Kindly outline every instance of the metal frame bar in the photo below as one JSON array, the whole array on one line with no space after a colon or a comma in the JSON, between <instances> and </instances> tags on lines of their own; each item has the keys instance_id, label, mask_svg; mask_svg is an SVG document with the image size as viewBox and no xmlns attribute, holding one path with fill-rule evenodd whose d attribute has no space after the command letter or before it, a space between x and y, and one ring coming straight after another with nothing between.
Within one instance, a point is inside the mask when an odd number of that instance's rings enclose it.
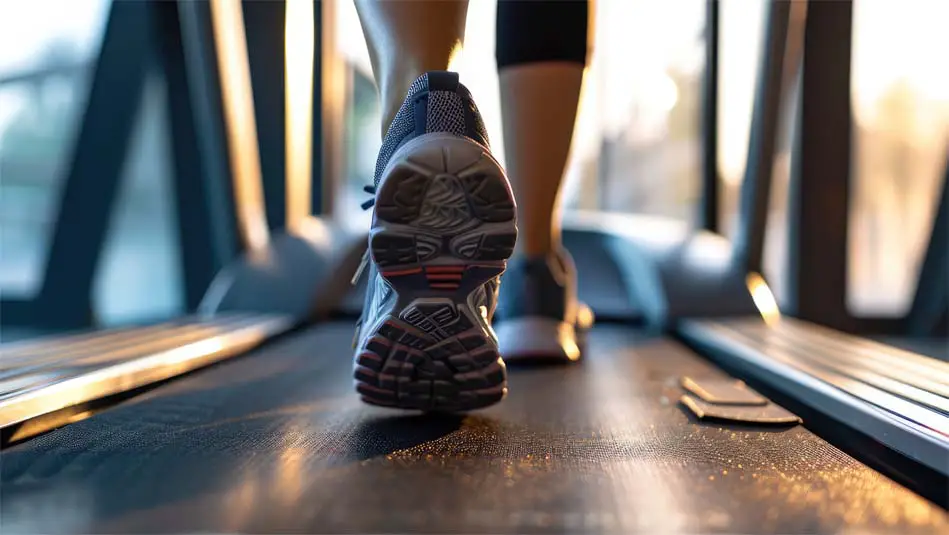
<instances>
[{"instance_id":1,"label":"metal frame bar","mask_svg":"<svg viewBox=\"0 0 949 535\"><path fill-rule=\"evenodd\" d=\"M791 3L783 0L773 0L768 3L764 40L759 61L759 67L746 167L740 191L739 224L734 247L735 260L748 272L762 272L764 244L772 188L774 163L784 84L786 51L790 17Z\"/></svg>"},{"instance_id":2,"label":"metal frame bar","mask_svg":"<svg viewBox=\"0 0 949 535\"><path fill-rule=\"evenodd\" d=\"M336 198L345 170L345 156L344 137L346 100L350 82L343 58L337 46L337 29L333 23L336 18L338 0L321 0L314 14L314 21L316 40L321 46L315 57L315 77L319 72L319 79L314 79L314 108L321 108L318 119L314 114L314 126L313 173L320 172L319 184L313 183L313 210L328 219L334 216Z\"/></svg>"},{"instance_id":3,"label":"metal frame bar","mask_svg":"<svg viewBox=\"0 0 949 535\"><path fill-rule=\"evenodd\" d=\"M705 66L703 94L702 125L703 140L701 198L699 209L699 228L712 232L718 232L720 178L718 170L718 133L719 57L719 34L720 24L719 20L720 4L719 0L706 0L705 50Z\"/></svg>"},{"instance_id":4,"label":"metal frame bar","mask_svg":"<svg viewBox=\"0 0 949 535\"><path fill-rule=\"evenodd\" d=\"M852 323L846 310L847 249L851 146L851 94L852 0L841 0L834 2L810 2L805 23L798 132L792 162L789 198L788 312L793 316L847 331Z\"/></svg>"},{"instance_id":5,"label":"metal frame bar","mask_svg":"<svg viewBox=\"0 0 949 535\"><path fill-rule=\"evenodd\" d=\"M266 249L271 239L266 217L266 210L261 173L258 141L243 11L241 4L225 0L212 0L198 4L207 10L211 38L216 52L213 57L216 62L224 124L225 142L230 164L231 184L233 195L238 237L243 248L251 254L257 254Z\"/></svg>"},{"instance_id":6,"label":"metal frame bar","mask_svg":"<svg viewBox=\"0 0 949 535\"><path fill-rule=\"evenodd\" d=\"M91 302L92 285L107 234L122 173L139 110L150 57L150 46L147 3L142 2L113 2L110 9L84 112L68 172L58 204L58 216L50 242L41 289L34 299L26 301L3 301L4 323L56 328L78 328L92 325L94 320Z\"/></svg>"},{"instance_id":7,"label":"metal frame bar","mask_svg":"<svg viewBox=\"0 0 949 535\"><path fill-rule=\"evenodd\" d=\"M934 216L928 245L925 256L920 267L914 299L907 317L907 328L911 334L921 336L946 335L949 330L947 323L949 304L949 155L947 157L940 199Z\"/></svg>"},{"instance_id":8,"label":"metal frame bar","mask_svg":"<svg viewBox=\"0 0 949 535\"><path fill-rule=\"evenodd\" d=\"M200 145L202 181L207 197L214 241L216 263L223 265L235 257L243 248L239 237L237 215L231 165L228 152L221 85L209 3L178 0L178 8L185 61L185 66L195 131Z\"/></svg>"},{"instance_id":9,"label":"metal frame bar","mask_svg":"<svg viewBox=\"0 0 949 535\"><path fill-rule=\"evenodd\" d=\"M227 178L214 173L214 169L227 162L221 141L213 143L213 133L202 129L196 112L203 104L194 97L200 93L195 86L200 82L188 73L189 53L194 53L195 42L187 43L182 31L181 9L178 2L150 2L157 44L156 50L164 76L168 98L168 120L170 125L179 246L186 306L190 312L196 309L213 278L235 252L233 212L227 209Z\"/></svg>"},{"instance_id":10,"label":"metal frame bar","mask_svg":"<svg viewBox=\"0 0 949 535\"><path fill-rule=\"evenodd\" d=\"M323 43L323 5L326 0L321 0L314 5L313 13L314 21L314 53L313 80L312 129L311 194L311 210L316 215L324 214L329 204L325 200L326 194L324 190L328 185L323 171L324 163L323 151L325 135L323 124L323 106L322 102L323 88L323 74L324 56L326 49Z\"/></svg>"},{"instance_id":11,"label":"metal frame bar","mask_svg":"<svg viewBox=\"0 0 949 535\"><path fill-rule=\"evenodd\" d=\"M260 153L261 172L268 225L271 230L283 229L287 225L286 184L286 79L285 75L286 59L286 0L242 0L249 62Z\"/></svg>"}]
</instances>

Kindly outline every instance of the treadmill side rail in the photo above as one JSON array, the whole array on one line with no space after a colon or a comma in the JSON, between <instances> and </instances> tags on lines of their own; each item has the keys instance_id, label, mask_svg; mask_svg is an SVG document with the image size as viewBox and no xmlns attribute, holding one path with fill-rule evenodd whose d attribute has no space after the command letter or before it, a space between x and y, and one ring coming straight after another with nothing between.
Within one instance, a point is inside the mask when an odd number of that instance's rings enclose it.
<instances>
[{"instance_id":1,"label":"treadmill side rail","mask_svg":"<svg viewBox=\"0 0 949 535\"><path fill-rule=\"evenodd\" d=\"M949 364L941 361L795 319L783 318L771 326L749 319L687 320L680 323L678 331L686 340L722 364L739 370L822 414L858 431L897 452L944 475L949 475Z\"/></svg>"},{"instance_id":2,"label":"treadmill side rail","mask_svg":"<svg viewBox=\"0 0 949 535\"><path fill-rule=\"evenodd\" d=\"M147 327L111 330L98 333L61 336L0 347L0 430L64 409L130 391L192 371L243 353L294 325L288 316L270 315L231 314L209 319L192 318Z\"/></svg>"}]
</instances>

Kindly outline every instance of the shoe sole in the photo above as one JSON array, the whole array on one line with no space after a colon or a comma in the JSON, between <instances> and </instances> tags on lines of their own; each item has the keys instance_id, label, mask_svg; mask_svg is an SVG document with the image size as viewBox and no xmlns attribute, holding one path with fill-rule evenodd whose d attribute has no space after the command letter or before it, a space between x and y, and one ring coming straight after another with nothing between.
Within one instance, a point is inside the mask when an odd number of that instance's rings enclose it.
<instances>
[{"instance_id":1,"label":"shoe sole","mask_svg":"<svg viewBox=\"0 0 949 535\"><path fill-rule=\"evenodd\" d=\"M356 389L364 401L374 405L428 411L465 411L485 407L501 401L507 393L507 372L485 310L474 310L473 294L503 272L516 244L516 209L512 191L503 170L486 149L473 141L448 134L426 134L409 142L392 156L377 190L369 247L376 269L396 293L396 302L390 313L377 320L357 353L355 368Z\"/></svg>"}]
</instances>

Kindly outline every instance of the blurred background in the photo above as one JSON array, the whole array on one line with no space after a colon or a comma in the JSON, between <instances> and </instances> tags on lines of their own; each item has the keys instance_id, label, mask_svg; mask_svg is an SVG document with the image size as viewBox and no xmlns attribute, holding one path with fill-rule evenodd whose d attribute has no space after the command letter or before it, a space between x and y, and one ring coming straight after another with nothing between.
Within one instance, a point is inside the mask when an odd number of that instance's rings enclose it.
<instances>
[{"instance_id":1,"label":"blurred background","mask_svg":"<svg viewBox=\"0 0 949 535\"><path fill-rule=\"evenodd\" d=\"M918 265L925 250L949 140L949 70L944 68L949 36L944 30L949 4L935 0L855 0L852 90L854 130L848 307L855 316L902 316L912 300ZM700 102L704 55L705 0L597 0L594 51L586 79L564 202L568 208L662 215L693 223L700 182ZM0 2L0 292L9 297L28 297L38 290L67 161L77 132L110 0L34 0ZM104 326L179 315L184 309L172 202L166 100L160 79L151 80L139 111L130 158L126 161L119 200L94 291L94 311ZM719 119L720 227L727 236L733 234L738 192L744 173L765 4L757 0L724 0L721 4ZM380 143L378 106L367 53L353 3L341 0L333 13L333 46L345 69L344 159L334 201L338 218L353 228L366 229L367 214L359 210ZM456 65L483 112L496 153L503 161L494 52L495 0L470 0L467 44ZM781 302L787 183L793 102L790 98L777 158L764 273Z\"/></svg>"}]
</instances>

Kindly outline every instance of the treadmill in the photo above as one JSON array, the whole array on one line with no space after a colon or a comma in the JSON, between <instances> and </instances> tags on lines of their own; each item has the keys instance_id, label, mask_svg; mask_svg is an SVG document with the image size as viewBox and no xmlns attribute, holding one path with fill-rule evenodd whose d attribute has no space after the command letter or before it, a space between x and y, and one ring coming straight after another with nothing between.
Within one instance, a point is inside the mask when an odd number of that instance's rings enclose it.
<instances>
[{"instance_id":1,"label":"treadmill","mask_svg":"<svg viewBox=\"0 0 949 535\"><path fill-rule=\"evenodd\" d=\"M807 138L819 129L849 131L849 107L835 106L850 93L836 71L849 64L850 2L770 2L737 239L731 242L715 232L715 156L718 2L708 2L708 33L702 228L642 216L581 212L568 213L563 240L578 261L580 298L594 310L597 321L586 335L585 361L575 366L510 368L510 396L486 410L454 415L398 412L361 404L352 389L351 342L362 289L349 284L367 241L324 217L297 217L301 206L317 206L322 189L300 186L308 177L268 173L278 126L257 120L256 139L229 135L245 102L221 84L249 84L274 73L263 48L283 41L264 38L282 18L282 2L251 2L242 7L250 58L214 35L225 27L211 4L195 2L113 2L42 290L33 300L2 300L4 327L41 327L59 333L0 344L0 520L3 533L290 532L313 533L546 533L550 532L949 533L949 363L937 355L856 335L860 327L831 315L833 294L813 272L834 273L834 247L834 226L812 230L844 212L812 209L815 184L833 193L848 182L833 165L850 157L837 146ZM124 120L121 111L134 106L130 94L146 75L145 58L158 58L168 90L179 223L190 315L170 321L98 331L88 313L88 291L64 282L96 260L104 229L79 224L72 202L102 202L102 188L114 190L121 154L95 138ZM760 268L779 119L788 101L797 101L792 239L796 252L791 305L778 307ZM944 341L947 298L945 184L913 307L894 332ZM273 111L280 92L256 91L251 115ZM67 271L55 267L72 243L90 244ZM226 79L224 61L248 64L249 79ZM237 154L258 154L261 169L243 167Z\"/></svg>"}]
</instances>

